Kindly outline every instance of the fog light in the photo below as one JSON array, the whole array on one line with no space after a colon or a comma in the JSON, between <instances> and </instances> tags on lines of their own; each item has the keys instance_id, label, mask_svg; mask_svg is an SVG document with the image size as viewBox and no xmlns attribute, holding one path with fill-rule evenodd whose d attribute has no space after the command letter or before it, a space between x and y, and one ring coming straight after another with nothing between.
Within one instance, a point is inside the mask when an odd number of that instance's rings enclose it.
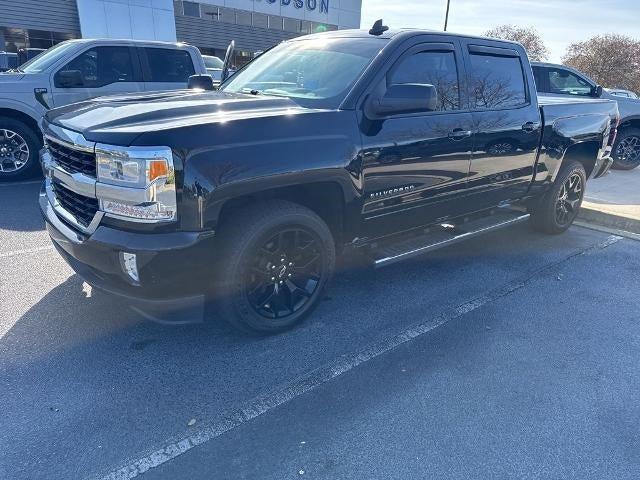
<instances>
[{"instance_id":1,"label":"fog light","mask_svg":"<svg viewBox=\"0 0 640 480\"><path fill-rule=\"evenodd\" d=\"M137 266L137 261L136 254L124 252L120 252L120 258L122 267L124 271L135 283L139 283L139 276Z\"/></svg>"}]
</instances>

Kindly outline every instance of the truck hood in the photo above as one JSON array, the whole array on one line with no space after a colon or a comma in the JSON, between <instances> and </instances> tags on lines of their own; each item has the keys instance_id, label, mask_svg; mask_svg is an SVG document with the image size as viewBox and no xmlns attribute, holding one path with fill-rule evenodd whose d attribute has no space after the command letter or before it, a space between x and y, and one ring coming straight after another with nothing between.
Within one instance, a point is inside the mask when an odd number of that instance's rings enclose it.
<instances>
[{"instance_id":1,"label":"truck hood","mask_svg":"<svg viewBox=\"0 0 640 480\"><path fill-rule=\"evenodd\" d=\"M44 84L42 76L38 74L27 74L19 72L4 72L0 74L0 97L3 97L13 93L33 93L34 88L47 87L46 80Z\"/></svg>"},{"instance_id":2,"label":"truck hood","mask_svg":"<svg viewBox=\"0 0 640 480\"><path fill-rule=\"evenodd\" d=\"M288 98L280 97L219 92L202 92L191 90L174 91L102 97L51 110L46 115L46 121L80 133L89 141L116 143L120 145L130 145L140 134L204 124L224 123L252 118L285 115L292 115L309 111Z\"/></svg>"}]
</instances>

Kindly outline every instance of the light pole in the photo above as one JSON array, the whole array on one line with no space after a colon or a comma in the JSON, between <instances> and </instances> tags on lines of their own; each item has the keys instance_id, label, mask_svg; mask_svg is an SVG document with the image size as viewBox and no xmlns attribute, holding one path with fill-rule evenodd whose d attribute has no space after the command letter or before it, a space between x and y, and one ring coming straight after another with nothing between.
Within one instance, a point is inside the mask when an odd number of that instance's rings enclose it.
<instances>
[{"instance_id":1,"label":"light pole","mask_svg":"<svg viewBox=\"0 0 640 480\"><path fill-rule=\"evenodd\" d=\"M447 0L447 4L445 20L444 27L444 31L447 31L448 19L449 14L450 0Z\"/></svg>"}]
</instances>

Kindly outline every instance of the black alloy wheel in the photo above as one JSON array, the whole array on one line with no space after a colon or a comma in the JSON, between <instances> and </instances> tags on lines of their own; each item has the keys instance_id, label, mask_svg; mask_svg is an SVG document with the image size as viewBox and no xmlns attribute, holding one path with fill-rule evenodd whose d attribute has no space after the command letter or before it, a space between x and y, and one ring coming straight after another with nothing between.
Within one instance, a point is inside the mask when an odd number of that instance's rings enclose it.
<instances>
[{"instance_id":1,"label":"black alloy wheel","mask_svg":"<svg viewBox=\"0 0 640 480\"><path fill-rule=\"evenodd\" d=\"M556 206L556 221L559 226L563 227L571 224L577 215L578 211L583 195L584 188L581 176L577 173L573 173L563 184L558 195Z\"/></svg>"},{"instance_id":2,"label":"black alloy wheel","mask_svg":"<svg viewBox=\"0 0 640 480\"><path fill-rule=\"evenodd\" d=\"M636 129L632 129L628 132L623 132L617 142L613 151L614 166L616 169L629 170L636 168L640 163L640 130Z\"/></svg>"},{"instance_id":3,"label":"black alloy wheel","mask_svg":"<svg viewBox=\"0 0 640 480\"><path fill-rule=\"evenodd\" d=\"M269 238L256 252L245 273L245 293L253 309L260 315L268 319L282 319L298 312L308 303L318 288L322 274L322 261L319 241L313 233L298 227L281 231Z\"/></svg>"},{"instance_id":4,"label":"black alloy wheel","mask_svg":"<svg viewBox=\"0 0 640 480\"><path fill-rule=\"evenodd\" d=\"M332 276L335 265L335 241L327 224L315 213L306 207L284 200L269 200L248 206L232 213L220 228L220 246L216 256L220 259L211 294L215 311L214 316L220 316L239 330L252 333L277 333L293 327L309 315L320 302L325 287Z\"/></svg>"},{"instance_id":5,"label":"black alloy wheel","mask_svg":"<svg viewBox=\"0 0 640 480\"><path fill-rule=\"evenodd\" d=\"M529 209L531 224L536 230L550 234L560 234L567 230L577 217L584 197L587 174L583 164L575 160L565 160L558 173L554 182L544 196L535 204L530 205Z\"/></svg>"}]
</instances>

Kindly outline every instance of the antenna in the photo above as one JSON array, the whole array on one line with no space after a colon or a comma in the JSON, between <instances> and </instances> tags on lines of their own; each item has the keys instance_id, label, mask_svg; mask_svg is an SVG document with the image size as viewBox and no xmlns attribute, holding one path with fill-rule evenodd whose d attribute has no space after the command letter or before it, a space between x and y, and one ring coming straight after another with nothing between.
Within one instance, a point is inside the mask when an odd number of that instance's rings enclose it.
<instances>
[{"instance_id":1,"label":"antenna","mask_svg":"<svg viewBox=\"0 0 640 480\"><path fill-rule=\"evenodd\" d=\"M450 0L447 0L446 14L445 18L444 29L445 33L447 30L448 22L450 6Z\"/></svg>"},{"instance_id":2,"label":"antenna","mask_svg":"<svg viewBox=\"0 0 640 480\"><path fill-rule=\"evenodd\" d=\"M377 36L382 35L385 31L390 30L388 26L383 25L383 21L384 20L380 19L374 23L373 27L369 30L369 34Z\"/></svg>"}]
</instances>

